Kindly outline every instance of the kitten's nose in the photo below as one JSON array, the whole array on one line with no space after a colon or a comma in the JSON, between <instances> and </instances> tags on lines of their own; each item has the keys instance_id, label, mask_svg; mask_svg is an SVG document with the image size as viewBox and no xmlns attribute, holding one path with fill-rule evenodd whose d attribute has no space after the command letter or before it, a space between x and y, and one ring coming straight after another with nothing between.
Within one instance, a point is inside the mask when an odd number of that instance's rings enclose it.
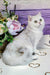
<instances>
[{"instance_id":1,"label":"kitten's nose","mask_svg":"<svg viewBox=\"0 0 50 75\"><path fill-rule=\"evenodd\" d=\"M39 24L41 25L40 21Z\"/></svg>"}]
</instances>

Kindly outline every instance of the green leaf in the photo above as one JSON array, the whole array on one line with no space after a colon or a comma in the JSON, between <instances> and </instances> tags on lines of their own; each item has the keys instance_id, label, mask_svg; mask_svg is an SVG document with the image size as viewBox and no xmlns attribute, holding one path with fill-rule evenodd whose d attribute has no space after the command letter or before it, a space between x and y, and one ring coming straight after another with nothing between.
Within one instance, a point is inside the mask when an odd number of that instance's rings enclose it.
<instances>
[{"instance_id":1,"label":"green leaf","mask_svg":"<svg viewBox=\"0 0 50 75\"><path fill-rule=\"evenodd\" d=\"M4 26L6 26L6 23L3 23Z\"/></svg>"},{"instance_id":2,"label":"green leaf","mask_svg":"<svg viewBox=\"0 0 50 75\"><path fill-rule=\"evenodd\" d=\"M0 23L3 24L3 22L4 21L0 20Z\"/></svg>"},{"instance_id":3,"label":"green leaf","mask_svg":"<svg viewBox=\"0 0 50 75\"><path fill-rule=\"evenodd\" d=\"M3 28L2 26L1 29L5 30L4 26Z\"/></svg>"},{"instance_id":4,"label":"green leaf","mask_svg":"<svg viewBox=\"0 0 50 75\"><path fill-rule=\"evenodd\" d=\"M7 40L10 41L10 39Z\"/></svg>"},{"instance_id":5,"label":"green leaf","mask_svg":"<svg viewBox=\"0 0 50 75\"><path fill-rule=\"evenodd\" d=\"M2 46L4 44L0 42L0 46Z\"/></svg>"},{"instance_id":6,"label":"green leaf","mask_svg":"<svg viewBox=\"0 0 50 75\"><path fill-rule=\"evenodd\" d=\"M13 42L13 40L9 41L12 42Z\"/></svg>"}]
</instances>

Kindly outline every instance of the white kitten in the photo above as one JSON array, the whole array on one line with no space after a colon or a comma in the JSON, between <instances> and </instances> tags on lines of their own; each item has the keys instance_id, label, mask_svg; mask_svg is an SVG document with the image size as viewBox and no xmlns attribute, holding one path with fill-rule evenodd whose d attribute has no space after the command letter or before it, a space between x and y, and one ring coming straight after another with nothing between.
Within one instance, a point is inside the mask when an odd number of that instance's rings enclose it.
<instances>
[{"instance_id":1,"label":"white kitten","mask_svg":"<svg viewBox=\"0 0 50 75\"><path fill-rule=\"evenodd\" d=\"M28 25L27 28L20 35L14 38L14 41L12 43L10 43L7 45L6 50L4 51L2 58L5 64L7 64L7 65L17 65L17 64L25 64L29 59L32 58L32 56L33 56L33 59L34 59L35 54L37 52L37 45L38 45L39 41L41 38L43 34L42 30L43 30L45 24L44 19L42 17L40 13L34 16L30 16L28 17ZM22 54L21 52L25 52ZM32 54L33 54L33 55Z\"/></svg>"}]
</instances>

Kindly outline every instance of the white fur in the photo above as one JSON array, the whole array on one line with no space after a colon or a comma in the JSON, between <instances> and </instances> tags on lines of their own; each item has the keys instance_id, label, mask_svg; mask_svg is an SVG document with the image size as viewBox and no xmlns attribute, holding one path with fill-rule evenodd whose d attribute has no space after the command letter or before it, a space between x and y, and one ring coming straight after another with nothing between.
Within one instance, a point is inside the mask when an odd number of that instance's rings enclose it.
<instances>
[{"instance_id":1,"label":"white fur","mask_svg":"<svg viewBox=\"0 0 50 75\"><path fill-rule=\"evenodd\" d=\"M45 24L44 20L41 15L40 13L34 16L29 16L28 19L28 26L27 27L19 36L15 37L13 42L8 44L5 51L4 52L2 58L5 64L6 63L8 65L15 65L20 64L24 64L29 60L27 59L31 59L33 51L34 52L36 53L37 51L37 45L39 42L39 41L41 38L43 34L42 30L43 30ZM42 19L41 26L39 23L39 20ZM34 23L35 19L36 21L37 19L38 23ZM22 56L20 52L24 52L24 53ZM32 56L34 57L34 55ZM33 59L34 59L35 58L33 58Z\"/></svg>"}]
</instances>

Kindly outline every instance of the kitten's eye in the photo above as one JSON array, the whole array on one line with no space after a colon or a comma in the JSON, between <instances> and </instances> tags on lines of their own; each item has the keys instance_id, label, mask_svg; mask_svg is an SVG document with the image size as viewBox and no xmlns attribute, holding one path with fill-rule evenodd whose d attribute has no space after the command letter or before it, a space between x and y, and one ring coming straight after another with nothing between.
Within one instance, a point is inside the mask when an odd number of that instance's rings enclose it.
<instances>
[{"instance_id":1,"label":"kitten's eye","mask_svg":"<svg viewBox=\"0 0 50 75\"><path fill-rule=\"evenodd\" d=\"M37 20L33 21L36 23L37 23Z\"/></svg>"},{"instance_id":2,"label":"kitten's eye","mask_svg":"<svg viewBox=\"0 0 50 75\"><path fill-rule=\"evenodd\" d=\"M39 20L42 21L42 19Z\"/></svg>"}]
</instances>

